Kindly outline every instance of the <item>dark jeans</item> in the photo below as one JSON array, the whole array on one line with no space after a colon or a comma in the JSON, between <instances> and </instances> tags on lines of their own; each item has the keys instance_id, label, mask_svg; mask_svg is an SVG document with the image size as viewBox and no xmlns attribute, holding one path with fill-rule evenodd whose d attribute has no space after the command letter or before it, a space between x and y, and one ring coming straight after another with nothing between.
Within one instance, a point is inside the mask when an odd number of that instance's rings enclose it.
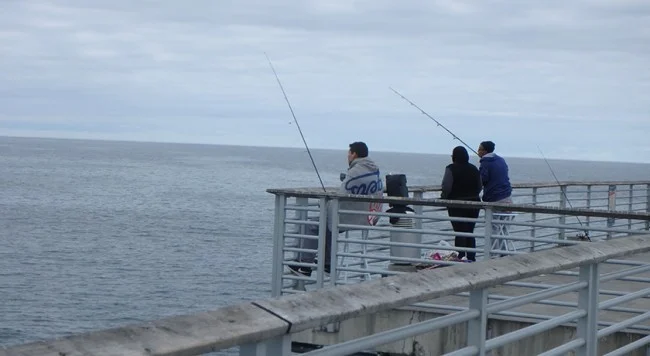
<instances>
[{"instance_id":1,"label":"dark jeans","mask_svg":"<svg viewBox=\"0 0 650 356\"><path fill-rule=\"evenodd\" d=\"M478 218L480 210L476 209L448 208L448 215L451 217L473 218L474 219ZM470 222L450 221L455 232L473 233L475 226L475 222ZM475 237L457 236L455 238L455 247L472 248L476 248ZM476 252L457 251L459 260L466 255L468 260L475 261L476 259Z\"/></svg>"},{"instance_id":2,"label":"dark jeans","mask_svg":"<svg viewBox=\"0 0 650 356\"><path fill-rule=\"evenodd\" d=\"M326 230L325 258L324 263L325 266L329 266L331 261L331 253L332 233L328 227ZM306 252L300 252L297 259L299 262L308 263L314 263L318 253ZM300 249L311 249L318 250L318 240L306 239L300 239ZM306 227L306 235L319 236L319 226L310 225Z\"/></svg>"}]
</instances>

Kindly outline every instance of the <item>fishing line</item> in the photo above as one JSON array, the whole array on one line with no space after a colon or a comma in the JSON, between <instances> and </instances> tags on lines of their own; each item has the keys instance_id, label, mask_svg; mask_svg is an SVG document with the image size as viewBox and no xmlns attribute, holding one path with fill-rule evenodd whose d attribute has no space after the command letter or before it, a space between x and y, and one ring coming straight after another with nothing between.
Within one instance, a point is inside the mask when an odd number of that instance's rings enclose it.
<instances>
[{"instance_id":1,"label":"fishing line","mask_svg":"<svg viewBox=\"0 0 650 356\"><path fill-rule=\"evenodd\" d=\"M452 137L460 142L468 148L474 153L478 155L478 153L466 143L436 119L430 115L420 107L393 88L389 86L389 89L406 101L436 123L438 127L439 126L449 133ZM550 170L558 186L562 186L561 185L550 164L539 147L538 148ZM591 241L587 230L582 223L579 217L577 215L576 217L579 223L584 232L584 236L577 236L580 238L584 237L586 240ZM566 200L570 207L570 208L574 209L566 193L566 189L561 189Z\"/></svg>"},{"instance_id":2,"label":"fishing line","mask_svg":"<svg viewBox=\"0 0 650 356\"><path fill-rule=\"evenodd\" d=\"M297 127L301 137L311 161L317 175L322 188L325 193L326 189L324 185L319 172L312 155L304 136L295 114L287 95L271 61L265 51L264 53L274 74L278 84L283 94L285 100L290 110L292 116Z\"/></svg>"},{"instance_id":3,"label":"fishing line","mask_svg":"<svg viewBox=\"0 0 650 356\"><path fill-rule=\"evenodd\" d=\"M553 169L539 146L537 146L538 149L543 158L552 174L555 181L558 186L562 186L558 179ZM584 227L579 217L580 216L576 216L577 220L579 223L584 232L584 237L591 242L588 232ZM560 187L561 190L570 208L573 209L573 207L570 200L567 195L566 191L567 190Z\"/></svg>"},{"instance_id":4,"label":"fishing line","mask_svg":"<svg viewBox=\"0 0 650 356\"><path fill-rule=\"evenodd\" d=\"M437 120L422 109L410 100L408 99L400 93L391 87L389 87L389 89L416 108L423 114L425 115L432 120L439 126L443 128L445 130L450 134L452 135L453 139L455 139L459 141L469 149L475 154L478 155L478 153L472 148L447 128Z\"/></svg>"}]
</instances>

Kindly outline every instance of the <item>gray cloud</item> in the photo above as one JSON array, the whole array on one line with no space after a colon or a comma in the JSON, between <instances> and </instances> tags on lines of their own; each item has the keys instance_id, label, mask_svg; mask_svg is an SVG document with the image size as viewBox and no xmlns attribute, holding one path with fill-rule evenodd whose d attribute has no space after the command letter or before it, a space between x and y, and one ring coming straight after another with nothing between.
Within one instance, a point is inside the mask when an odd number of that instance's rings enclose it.
<instances>
[{"instance_id":1,"label":"gray cloud","mask_svg":"<svg viewBox=\"0 0 650 356\"><path fill-rule=\"evenodd\" d=\"M533 142L543 147L548 157L627 160L631 151L646 149L640 132L649 132L650 52L650 5L647 1L605 0L548 1L536 3L499 0L478 2L446 1L308 1L196 0L192 2L104 0L4 1L0 3L0 134L107 138L301 146L301 142L263 53L270 54L310 143L316 147L344 147L351 140L363 139L373 143L375 148L445 153L455 145L450 136L388 90L389 85L398 89L473 144L487 138L498 141L502 154L539 156ZM589 149L598 140L599 152Z\"/></svg>"}]
</instances>

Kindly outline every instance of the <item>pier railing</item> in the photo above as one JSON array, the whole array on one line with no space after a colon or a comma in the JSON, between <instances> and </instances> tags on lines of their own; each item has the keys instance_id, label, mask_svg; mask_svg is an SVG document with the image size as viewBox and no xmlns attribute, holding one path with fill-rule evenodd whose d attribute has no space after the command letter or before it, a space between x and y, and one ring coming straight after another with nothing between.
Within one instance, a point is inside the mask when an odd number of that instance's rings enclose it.
<instances>
[{"instance_id":1,"label":"pier railing","mask_svg":"<svg viewBox=\"0 0 650 356\"><path fill-rule=\"evenodd\" d=\"M618 331L634 327L650 317L647 309L639 316L606 325L599 323L599 311L614 308L624 303L650 295L650 287L599 302L599 284L606 280L622 278L650 270L647 265L635 266L611 273L599 273L604 262L650 252L650 235L643 235L595 242L461 265L388 277L352 285L345 285L229 306L209 312L172 317L143 324L70 336L56 340L33 343L0 349L0 356L60 355L197 355L240 345L239 354L243 356L291 356L291 342L293 334L352 318L408 306L463 292L469 294L469 301L461 310L442 316L312 351L304 355L347 355L408 337L459 324L466 327L464 346L457 349L444 351L444 355L484 355L489 351L561 325L573 323L578 331L572 339L557 345L550 345L543 355L563 355L572 350L581 355L627 355L650 342L650 336L641 336L636 340L614 350L598 350L599 341ZM488 316L504 312L533 301L541 301L566 293L578 293L578 302L564 313L526 327L494 337L487 337ZM488 288L540 275L578 268L576 280L550 289L491 302L488 298Z\"/></svg>"},{"instance_id":2,"label":"pier railing","mask_svg":"<svg viewBox=\"0 0 650 356\"><path fill-rule=\"evenodd\" d=\"M274 296L330 285L348 284L421 269L464 263L452 257L459 252L473 252L480 259L519 254L545 249L642 233L647 233L650 221L650 183L645 182L598 182L550 184L520 184L513 187L513 204L500 204L477 202L465 202L435 199L439 194L439 187L411 187L408 197L383 197L377 198L337 194L334 188L326 192L321 189L269 189L275 196L274 261L272 283ZM338 224L338 214L362 214L380 217L380 222L373 226ZM339 203L346 200L382 203L383 210L371 213L339 209ZM478 219L451 218L446 214L449 207L481 209ZM342 230L331 242L332 256L326 261L324 250L328 208L333 231ZM457 233L452 230L451 221L476 222L474 233ZM455 236L473 237L477 248L454 247ZM415 210L414 214L387 213L388 206L406 205ZM315 272L310 276L290 273L289 267L310 269ZM316 260L308 263L297 260L297 255L306 253L316 254ZM305 248L305 240L318 241L319 249ZM319 234L309 234L313 227L318 227ZM400 219L398 223L388 223L391 217ZM325 265L330 265L329 270L325 274Z\"/></svg>"}]
</instances>

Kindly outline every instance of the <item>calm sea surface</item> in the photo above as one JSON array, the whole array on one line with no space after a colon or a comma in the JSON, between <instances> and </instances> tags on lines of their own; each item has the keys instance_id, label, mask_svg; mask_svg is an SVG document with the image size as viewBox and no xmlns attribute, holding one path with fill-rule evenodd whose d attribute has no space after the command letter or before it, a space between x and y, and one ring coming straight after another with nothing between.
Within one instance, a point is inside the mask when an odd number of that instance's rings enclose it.
<instances>
[{"instance_id":1,"label":"calm sea surface","mask_svg":"<svg viewBox=\"0 0 650 356\"><path fill-rule=\"evenodd\" d=\"M217 308L229 304L270 296L273 196L264 191L268 188L319 186L318 181L305 150L299 149L14 138L0 137L0 346L4 346ZM450 156L397 153L370 153L385 173L406 173L409 185L439 184ZM559 180L647 180L650 176L650 165L550 160ZM507 158L513 182L540 182L554 180L544 160ZM314 157L326 185L337 186L339 173L346 169L346 146L339 151L313 150Z\"/></svg>"}]
</instances>

